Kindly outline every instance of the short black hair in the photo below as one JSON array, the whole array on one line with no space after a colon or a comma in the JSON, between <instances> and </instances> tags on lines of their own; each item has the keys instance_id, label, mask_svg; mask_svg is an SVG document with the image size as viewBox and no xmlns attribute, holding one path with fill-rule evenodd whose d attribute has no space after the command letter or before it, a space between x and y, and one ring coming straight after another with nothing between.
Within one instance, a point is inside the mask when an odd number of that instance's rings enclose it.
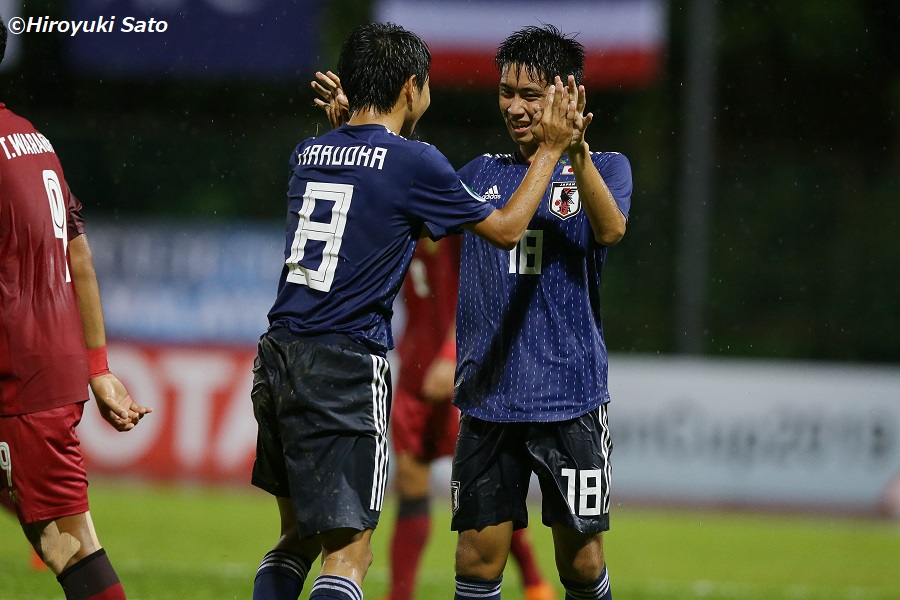
<instances>
[{"instance_id":1,"label":"short black hair","mask_svg":"<svg viewBox=\"0 0 900 600\"><path fill-rule=\"evenodd\" d=\"M7 27L1 15L0 17L0 62L1 64L5 56L5 52L7 43Z\"/></svg>"},{"instance_id":2,"label":"short black hair","mask_svg":"<svg viewBox=\"0 0 900 600\"><path fill-rule=\"evenodd\" d=\"M512 65L525 69L531 79L536 82L542 80L549 85L557 75L565 81L569 75L574 75L577 84L581 85L584 69L585 53L583 45L574 39L576 34L569 35L563 34L553 25L543 24L543 27L527 26L509 35L499 46L494 61L501 74Z\"/></svg>"},{"instance_id":3,"label":"short black hair","mask_svg":"<svg viewBox=\"0 0 900 600\"><path fill-rule=\"evenodd\" d=\"M411 76L415 75L417 88L422 91L429 74L431 55L425 42L415 34L393 23L370 23L355 28L343 43L338 62L338 74L349 102L349 108L351 112L366 108L374 109L379 114L389 113L396 103L404 84Z\"/></svg>"}]
</instances>

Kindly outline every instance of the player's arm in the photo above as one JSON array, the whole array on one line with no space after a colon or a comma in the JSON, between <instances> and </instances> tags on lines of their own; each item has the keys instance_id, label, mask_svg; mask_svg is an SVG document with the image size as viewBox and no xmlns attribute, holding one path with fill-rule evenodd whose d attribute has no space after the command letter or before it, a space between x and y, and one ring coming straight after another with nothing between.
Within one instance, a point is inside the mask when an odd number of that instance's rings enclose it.
<instances>
[{"instance_id":1,"label":"player's arm","mask_svg":"<svg viewBox=\"0 0 900 600\"><path fill-rule=\"evenodd\" d=\"M572 142L566 151L573 169L580 200L592 229L596 242L609 247L621 241L626 229L626 219L619 208L612 194L591 159L590 149L585 139L585 132L594 117L592 113L584 114L586 102L584 86L576 87L574 77L569 76L568 85L569 95L576 99L577 105L574 122Z\"/></svg>"},{"instance_id":2,"label":"player's arm","mask_svg":"<svg viewBox=\"0 0 900 600\"><path fill-rule=\"evenodd\" d=\"M85 344L88 350L90 369L90 387L97 401L100 412L104 419L120 431L131 430L143 416L153 410L148 407L141 406L133 401L125 387L115 375L109 372L106 362L106 338L98 283L93 264L92 255L86 235L81 234L70 241L68 247L71 273L77 296Z\"/></svg>"},{"instance_id":3,"label":"player's arm","mask_svg":"<svg viewBox=\"0 0 900 600\"><path fill-rule=\"evenodd\" d=\"M575 99L570 97L569 91L557 76L555 84L548 87L540 114L536 114L532 132L539 143L539 147L521 184L504 207L496 210L482 221L465 225L466 229L505 250L512 250L522 237L538 206L549 184L557 162L572 141L576 104Z\"/></svg>"},{"instance_id":4,"label":"player's arm","mask_svg":"<svg viewBox=\"0 0 900 600\"><path fill-rule=\"evenodd\" d=\"M534 157L523 181L504 207L495 211L484 220L466 225L465 228L494 245L506 250L512 250L521 238L549 184L556 164L572 139L576 105L575 98L570 100L568 91L557 76L555 85L549 86L540 115L536 115L532 130L539 143L539 149ZM315 104L325 111L334 128L349 120L349 105L337 75L329 71L325 73L316 72L317 81L311 83L312 87L322 97L315 99Z\"/></svg>"}]
</instances>

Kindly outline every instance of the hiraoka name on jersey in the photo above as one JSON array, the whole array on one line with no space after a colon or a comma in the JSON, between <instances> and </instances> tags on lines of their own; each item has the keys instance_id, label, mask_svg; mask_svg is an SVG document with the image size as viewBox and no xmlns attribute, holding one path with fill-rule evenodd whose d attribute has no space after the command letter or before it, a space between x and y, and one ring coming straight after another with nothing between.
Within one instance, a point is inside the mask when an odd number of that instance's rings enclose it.
<instances>
[{"instance_id":1,"label":"hiraoka name on jersey","mask_svg":"<svg viewBox=\"0 0 900 600\"><path fill-rule=\"evenodd\" d=\"M354 146L337 146L317 144L306 146L297 156L298 165L333 166L362 166L382 170L387 153L387 148L379 146L358 145Z\"/></svg>"}]
</instances>

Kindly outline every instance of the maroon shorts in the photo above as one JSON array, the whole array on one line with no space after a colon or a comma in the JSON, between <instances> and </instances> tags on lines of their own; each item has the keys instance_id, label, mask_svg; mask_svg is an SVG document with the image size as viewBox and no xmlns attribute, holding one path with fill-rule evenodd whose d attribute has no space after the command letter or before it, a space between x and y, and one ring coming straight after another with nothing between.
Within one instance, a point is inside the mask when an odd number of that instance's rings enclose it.
<instances>
[{"instance_id":1,"label":"maroon shorts","mask_svg":"<svg viewBox=\"0 0 900 600\"><path fill-rule=\"evenodd\" d=\"M75 431L83 413L84 403L78 403L29 414L0 417L0 496L7 496L15 506L20 522L24 524L82 513L88 511L87 480L80 444Z\"/></svg>"},{"instance_id":2,"label":"maroon shorts","mask_svg":"<svg viewBox=\"0 0 900 600\"><path fill-rule=\"evenodd\" d=\"M395 389L391 417L391 434L395 452L400 453L406 452L422 460L432 461L440 457L453 455L459 428L459 410L448 401L436 404L429 403L401 389Z\"/></svg>"}]
</instances>

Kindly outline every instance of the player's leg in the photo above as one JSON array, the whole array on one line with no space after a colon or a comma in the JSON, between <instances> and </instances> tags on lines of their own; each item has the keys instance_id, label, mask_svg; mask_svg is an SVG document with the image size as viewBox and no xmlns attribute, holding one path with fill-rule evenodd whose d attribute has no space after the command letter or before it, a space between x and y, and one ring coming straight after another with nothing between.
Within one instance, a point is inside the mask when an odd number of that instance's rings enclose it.
<instances>
[{"instance_id":1,"label":"player's leg","mask_svg":"<svg viewBox=\"0 0 900 600\"><path fill-rule=\"evenodd\" d=\"M525 594L525 600L556 600L556 593L552 585L543 579L538 568L531 543L526 529L518 529L513 533L510 545L510 552L519 568L522 577Z\"/></svg>"},{"instance_id":2,"label":"player's leg","mask_svg":"<svg viewBox=\"0 0 900 600\"><path fill-rule=\"evenodd\" d=\"M116 573L99 542L90 516L87 492L87 480L80 446L75 430L83 414L83 402L20 416L0 418L0 461L5 472L0 489L8 488L24 532L35 551L56 576L68 600L120 600L126 598ZM41 465L41 469L24 468L34 464Z\"/></svg>"},{"instance_id":3,"label":"player's leg","mask_svg":"<svg viewBox=\"0 0 900 600\"><path fill-rule=\"evenodd\" d=\"M557 567L568 600L611 600L612 596L603 553L602 532L609 529L610 483L610 458L611 448L605 405L580 417L564 422L532 425L527 443L543 493L542 522L552 528Z\"/></svg>"},{"instance_id":4,"label":"player's leg","mask_svg":"<svg viewBox=\"0 0 900 600\"><path fill-rule=\"evenodd\" d=\"M30 555L30 566L33 571L38 572L49 570L49 567L45 564L41 558L34 549L33 546L29 545Z\"/></svg>"},{"instance_id":5,"label":"player's leg","mask_svg":"<svg viewBox=\"0 0 900 600\"><path fill-rule=\"evenodd\" d=\"M499 524L487 526L477 529L468 529L459 532L458 543L455 556L457 575L467 578L488 579L501 579L506 563L513 531L513 524L511 520Z\"/></svg>"},{"instance_id":6,"label":"player's leg","mask_svg":"<svg viewBox=\"0 0 900 600\"><path fill-rule=\"evenodd\" d=\"M127 597L116 573L98 539L89 512L79 514L36 522L23 525L23 530L37 553L57 577L67 600L120 600Z\"/></svg>"},{"instance_id":7,"label":"player's leg","mask_svg":"<svg viewBox=\"0 0 900 600\"><path fill-rule=\"evenodd\" d=\"M298 538L302 540L318 534L323 554L323 569L312 585L310 598L337 598L355 600L362 597L361 583L371 563L370 537L379 520L387 481L388 449L387 432L391 393L389 365L384 357L372 355L366 349L343 338L333 337L326 342L293 338L289 333L281 332L281 355L289 369L272 396L279 399L275 406L279 439L283 447L283 464L287 474L288 492L278 496L291 498Z\"/></svg>"},{"instance_id":8,"label":"player's leg","mask_svg":"<svg viewBox=\"0 0 900 600\"><path fill-rule=\"evenodd\" d=\"M431 525L430 506L430 470L431 462L418 458L410 452L402 452L394 456L396 469L396 488L398 495L398 509L396 523L392 533L390 548L390 581L388 597L391 600L412 600L420 560L430 534Z\"/></svg>"},{"instance_id":9,"label":"player's leg","mask_svg":"<svg viewBox=\"0 0 900 600\"><path fill-rule=\"evenodd\" d=\"M81 514L23 524L23 531L35 550L49 568L57 575L80 560L85 558L101 548L87 512Z\"/></svg>"},{"instance_id":10,"label":"player's leg","mask_svg":"<svg viewBox=\"0 0 900 600\"><path fill-rule=\"evenodd\" d=\"M321 541L315 536L301 540L298 535L298 530L291 499L279 497L277 501L280 517L281 529L279 539L274 548L265 555L256 573L253 595L254 600L296 600L299 596L312 564L320 553Z\"/></svg>"},{"instance_id":11,"label":"player's leg","mask_svg":"<svg viewBox=\"0 0 900 600\"><path fill-rule=\"evenodd\" d=\"M277 411L277 405L273 400L271 381L282 382L288 379L287 365L276 341L264 337L259 343L259 353L254 365L254 376L251 398L258 427L257 450L252 473L252 483L270 493L276 497L280 520L280 532L278 542L263 557L254 578L253 600L296 600L300 594L311 565L319 552L319 541L313 540L301 545L296 521L290 497L290 491Z\"/></svg>"},{"instance_id":12,"label":"player's leg","mask_svg":"<svg viewBox=\"0 0 900 600\"><path fill-rule=\"evenodd\" d=\"M469 600L476 597L485 600L500 600L502 576L509 550L509 544L513 530L513 523L508 521L497 525L487 526L480 529L471 529L460 531L455 557L456 571L454 600Z\"/></svg>"},{"instance_id":13,"label":"player's leg","mask_svg":"<svg viewBox=\"0 0 900 600\"><path fill-rule=\"evenodd\" d=\"M343 528L323 532L319 535L322 547L322 570L314 582L310 592L309 600L362 600L362 583L372 561L371 543L372 529L358 530L347 528Z\"/></svg>"},{"instance_id":14,"label":"player's leg","mask_svg":"<svg viewBox=\"0 0 900 600\"><path fill-rule=\"evenodd\" d=\"M566 590L566 600L612 600L612 595L603 550L603 533L583 533L557 523L552 526L556 561L561 581Z\"/></svg>"},{"instance_id":15,"label":"player's leg","mask_svg":"<svg viewBox=\"0 0 900 600\"><path fill-rule=\"evenodd\" d=\"M451 481L453 508L452 529L459 531L456 555L456 600L475 597L493 600L500 598L500 586L514 528L523 528L527 523L526 495L531 471L527 461L521 460L526 454L521 425L490 423L464 415L460 422L460 431L454 456Z\"/></svg>"}]
</instances>

